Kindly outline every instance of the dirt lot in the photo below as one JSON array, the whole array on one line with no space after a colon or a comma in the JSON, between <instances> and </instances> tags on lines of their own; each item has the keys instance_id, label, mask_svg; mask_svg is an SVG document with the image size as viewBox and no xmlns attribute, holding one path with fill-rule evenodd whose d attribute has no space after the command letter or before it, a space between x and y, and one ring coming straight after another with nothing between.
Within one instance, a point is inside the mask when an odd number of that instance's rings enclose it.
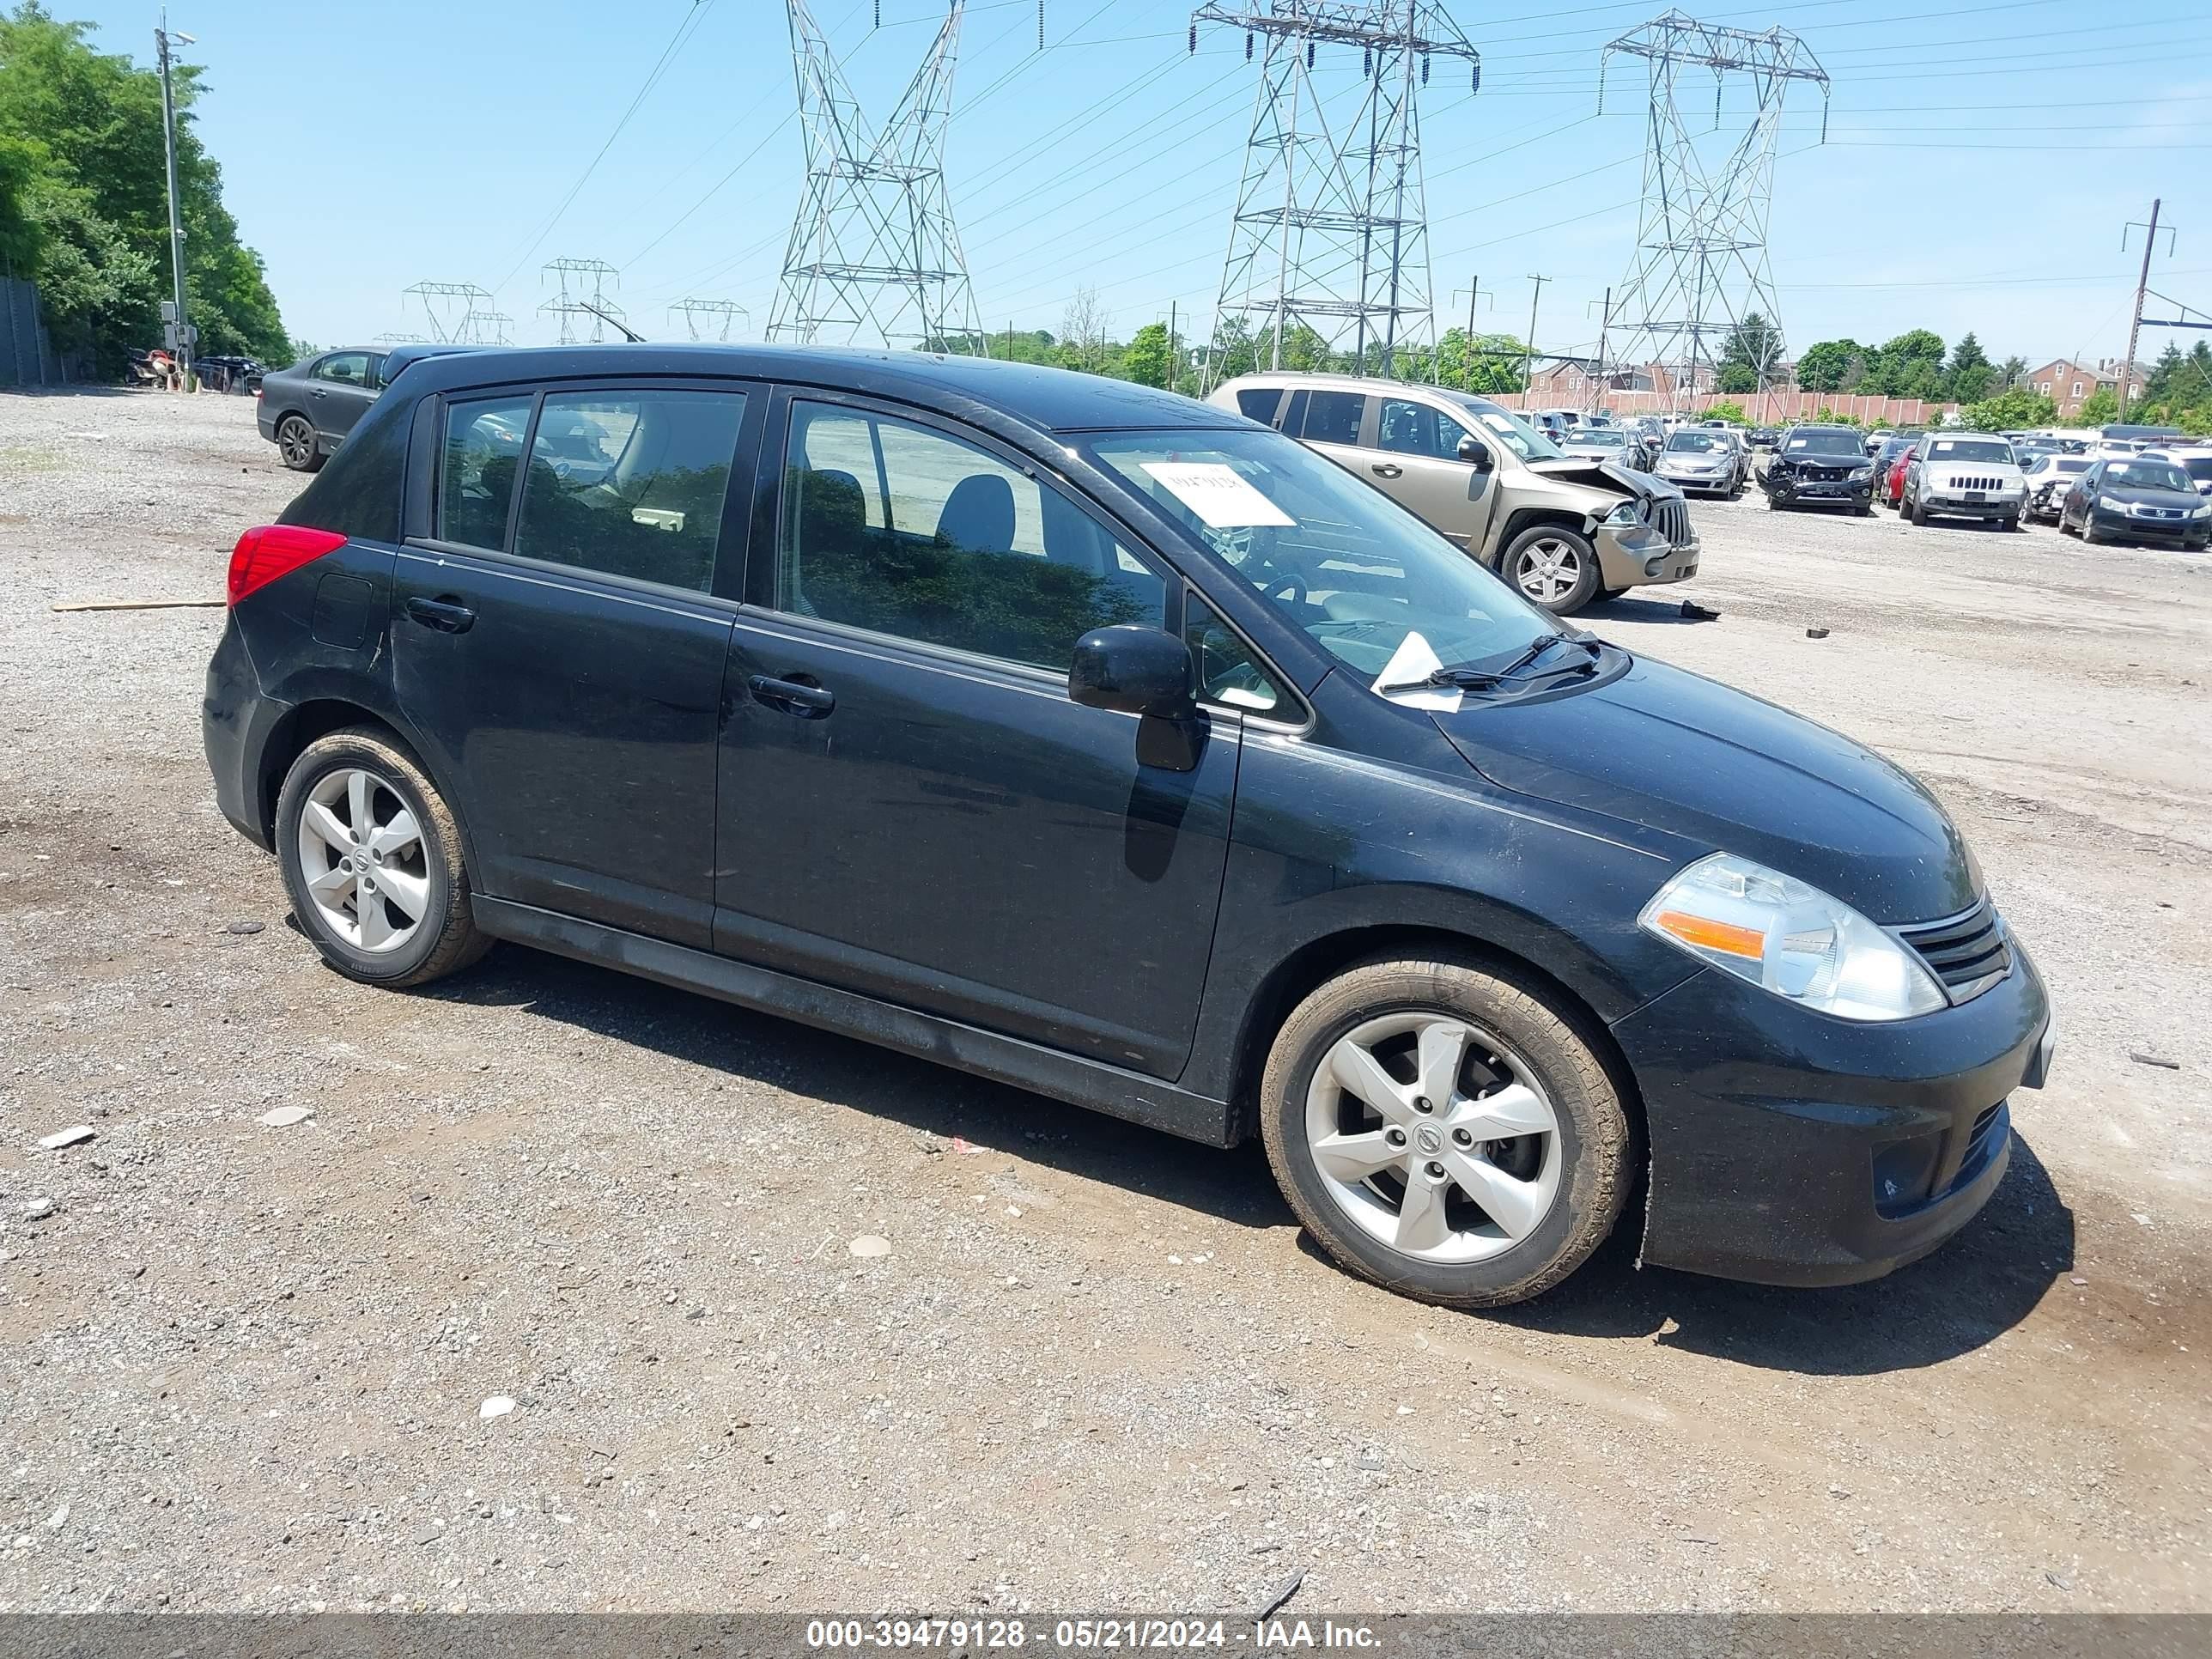
<instances>
[{"instance_id":1,"label":"dirt lot","mask_svg":"<svg viewBox=\"0 0 2212 1659\"><path fill-rule=\"evenodd\" d=\"M1255 1150L1214 1154L846 1042L511 947L428 995L378 994L327 973L290 927L275 868L217 817L200 756L197 703L219 611L52 614L69 599L219 595L228 542L294 493L240 399L0 397L0 1609L362 1607L1255 1608L1302 1570L1294 1612L1591 1607L2212 1609L2212 1323L2204 1271L2212 1224L2212 575L2203 561L2021 535L1700 505L1707 573L1690 587L1593 610L1592 629L1834 723L1922 773L1952 806L2051 984L2065 1032L2051 1088L2014 1102L2022 1144L1991 1210L1948 1249L1882 1284L1792 1294L1637 1269L1613 1247L1561 1292L1499 1317L1452 1316L1363 1287L1304 1247ZM36 1137L77 1122L99 1131L88 1147L41 1153ZM262 1113L296 1103L312 1121L264 1128ZM881 1260L848 1254L857 1234L891 1242ZM1724 615L1682 623L1685 592Z\"/></svg>"}]
</instances>

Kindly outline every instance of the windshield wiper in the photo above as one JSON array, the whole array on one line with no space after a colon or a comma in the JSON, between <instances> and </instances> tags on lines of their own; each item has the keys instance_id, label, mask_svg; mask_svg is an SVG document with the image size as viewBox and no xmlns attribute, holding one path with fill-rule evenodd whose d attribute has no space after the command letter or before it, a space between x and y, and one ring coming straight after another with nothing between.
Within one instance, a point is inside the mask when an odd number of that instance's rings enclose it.
<instances>
[{"instance_id":1,"label":"windshield wiper","mask_svg":"<svg viewBox=\"0 0 2212 1659\"><path fill-rule=\"evenodd\" d=\"M1533 663L1556 643L1572 643L1583 647L1589 654L1587 660L1565 672L1594 672L1603 647L1595 639L1572 639L1562 634L1552 633L1537 636L1516 658L1498 670L1480 670L1465 666L1443 666L1417 681L1386 684L1376 689L1382 693L1444 687L1473 688L1500 683Z\"/></svg>"}]
</instances>

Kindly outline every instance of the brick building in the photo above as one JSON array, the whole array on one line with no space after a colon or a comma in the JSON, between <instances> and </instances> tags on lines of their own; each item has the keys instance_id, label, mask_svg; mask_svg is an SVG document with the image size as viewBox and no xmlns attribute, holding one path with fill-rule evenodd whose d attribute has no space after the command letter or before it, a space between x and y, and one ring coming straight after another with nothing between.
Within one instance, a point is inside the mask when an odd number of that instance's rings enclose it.
<instances>
[{"instance_id":1,"label":"brick building","mask_svg":"<svg viewBox=\"0 0 2212 1659\"><path fill-rule=\"evenodd\" d=\"M2118 393L2123 365L2116 361L2100 359L2094 368L2061 358L2026 374L2021 382L2033 392L2053 399L2060 422L2072 422L2087 400L2101 388ZM2140 398L2144 392L2144 371L2139 364L2132 379L2130 400Z\"/></svg>"}]
</instances>

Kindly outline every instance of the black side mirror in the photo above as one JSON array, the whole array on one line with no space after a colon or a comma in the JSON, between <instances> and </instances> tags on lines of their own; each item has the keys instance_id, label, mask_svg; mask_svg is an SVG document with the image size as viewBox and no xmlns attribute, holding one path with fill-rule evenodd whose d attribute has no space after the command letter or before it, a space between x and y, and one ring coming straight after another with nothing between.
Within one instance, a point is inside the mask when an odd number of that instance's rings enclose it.
<instances>
[{"instance_id":1,"label":"black side mirror","mask_svg":"<svg viewBox=\"0 0 2212 1659\"><path fill-rule=\"evenodd\" d=\"M1478 474L1486 474L1494 471L1494 462L1489 450L1472 434L1461 438L1457 449L1459 459L1471 465Z\"/></svg>"},{"instance_id":2,"label":"black side mirror","mask_svg":"<svg viewBox=\"0 0 2212 1659\"><path fill-rule=\"evenodd\" d=\"M1193 692L1191 654L1186 643L1159 628L1125 623L1092 630L1078 640L1068 677L1068 697L1077 704L1140 715L1136 756L1139 763L1185 772L1195 768L1202 731Z\"/></svg>"}]
</instances>

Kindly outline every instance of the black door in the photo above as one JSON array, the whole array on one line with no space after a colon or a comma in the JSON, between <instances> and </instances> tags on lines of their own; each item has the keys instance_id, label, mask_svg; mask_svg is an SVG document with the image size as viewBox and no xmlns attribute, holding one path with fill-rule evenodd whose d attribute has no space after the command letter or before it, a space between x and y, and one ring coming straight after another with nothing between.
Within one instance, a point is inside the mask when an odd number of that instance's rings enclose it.
<instances>
[{"instance_id":1,"label":"black door","mask_svg":"<svg viewBox=\"0 0 2212 1659\"><path fill-rule=\"evenodd\" d=\"M893 417L857 402L792 402L775 548L754 557L750 607L732 637L722 754L714 945L727 954L1162 1077L1176 1076L1188 1055L1221 890L1240 737L1233 719L1212 730L1188 773L1139 766L1133 718L1077 706L1066 697L1066 662L1075 640L1094 625L1162 622L1166 592L1159 568L1025 463L951 425Z\"/></svg>"},{"instance_id":2,"label":"black door","mask_svg":"<svg viewBox=\"0 0 2212 1659\"><path fill-rule=\"evenodd\" d=\"M378 355L362 351L331 353L319 360L309 370L306 404L309 416L316 429L319 446L325 453L335 451L374 400L373 372L379 360Z\"/></svg>"},{"instance_id":3,"label":"black door","mask_svg":"<svg viewBox=\"0 0 2212 1659\"><path fill-rule=\"evenodd\" d=\"M393 672L400 706L428 750L433 769L455 790L482 890L490 895L703 948L710 943L719 701L735 603L712 594L718 558L742 565L742 529L722 535L726 498L749 402L744 392L658 386L453 398L441 411L428 535L411 536L397 562Z\"/></svg>"}]
</instances>

